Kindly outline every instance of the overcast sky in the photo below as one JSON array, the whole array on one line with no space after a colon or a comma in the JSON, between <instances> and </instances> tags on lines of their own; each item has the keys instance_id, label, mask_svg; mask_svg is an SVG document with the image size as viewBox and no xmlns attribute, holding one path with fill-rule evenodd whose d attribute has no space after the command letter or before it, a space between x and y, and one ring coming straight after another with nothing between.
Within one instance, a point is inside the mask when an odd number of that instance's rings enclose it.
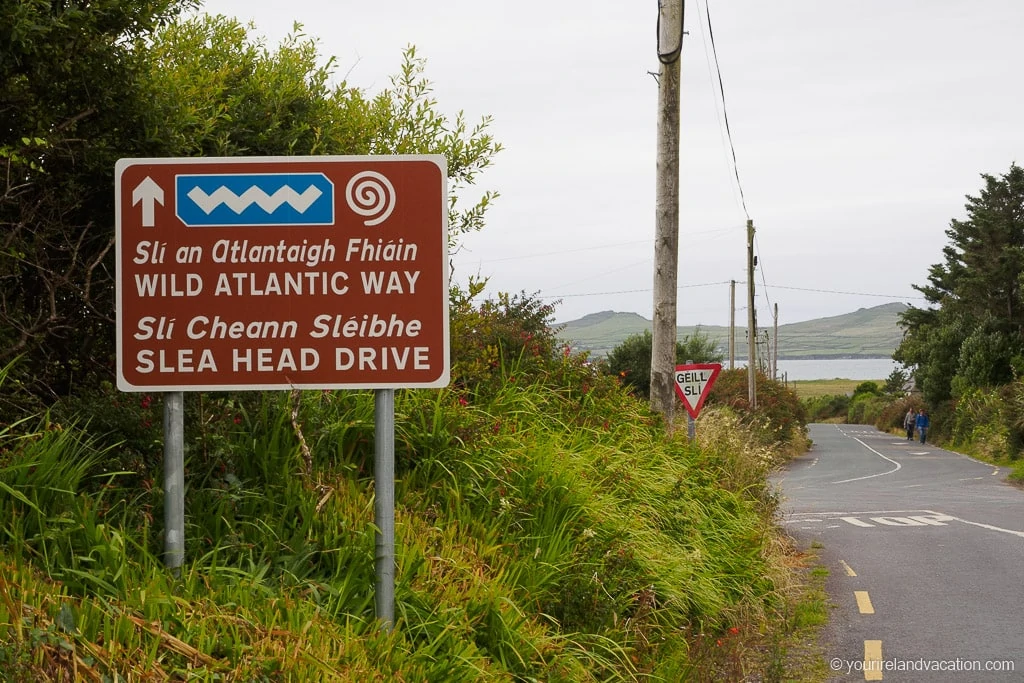
<instances>
[{"instance_id":1,"label":"overcast sky","mask_svg":"<svg viewBox=\"0 0 1024 683\"><path fill-rule=\"evenodd\" d=\"M679 325L729 323L729 280L746 281L746 214L754 221L760 266L756 275L758 323L771 324L771 304L779 305L779 324L835 315L894 301L925 305L911 285L925 283L929 266L940 261L950 219L964 217L965 195L979 193L982 173L1002 175L1013 162L1024 163L1024 97L1019 46L1024 25L1024 3L1019 0L777 0L686 0L686 38L682 54ZM632 311L651 319L657 102L656 1L367 0L207 0L204 10L254 22L257 33L275 46L297 20L338 62L337 77L372 94L388 86L406 45L416 45L442 112L493 117L492 133L505 147L477 185L501 193L482 232L467 238L453 260L457 282L477 273L490 278L489 291L536 293L557 303L558 322L605 310ZM742 206L725 131L706 14L709 6L746 213ZM737 320L745 320L745 284L737 285Z\"/></svg>"}]
</instances>

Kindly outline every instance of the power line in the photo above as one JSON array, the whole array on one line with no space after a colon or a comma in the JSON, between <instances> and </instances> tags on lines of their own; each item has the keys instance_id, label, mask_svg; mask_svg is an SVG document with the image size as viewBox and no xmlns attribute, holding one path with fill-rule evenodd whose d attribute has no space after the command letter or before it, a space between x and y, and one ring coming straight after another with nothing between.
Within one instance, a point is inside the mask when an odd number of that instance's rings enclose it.
<instances>
[{"instance_id":1,"label":"power line","mask_svg":"<svg viewBox=\"0 0 1024 683\"><path fill-rule=\"evenodd\" d=\"M718 102L718 98L713 97L713 91L716 85L714 73L712 71L712 57L709 51L709 42L706 36L703 22L699 6L696 14L701 34L706 60L707 72L712 91L712 100L715 110L722 145L722 149L727 168L732 165L729 158L728 149L728 142L726 138L726 133L722 121L722 113L719 108ZM737 205L743 208L739 201L739 198L737 190L730 181L730 185L734 200L737 201Z\"/></svg>"},{"instance_id":2,"label":"power line","mask_svg":"<svg viewBox=\"0 0 1024 683\"><path fill-rule=\"evenodd\" d=\"M745 201L745 197L739 175L737 159L727 112L727 108L724 91L724 85L722 79L713 32L712 21L711 21L709 4L705 1L705 10L707 18L708 29L718 80L719 87L722 103L722 112L732 157L734 173L736 180L744 213L749 221L750 218Z\"/></svg>"},{"instance_id":3,"label":"power line","mask_svg":"<svg viewBox=\"0 0 1024 683\"><path fill-rule=\"evenodd\" d=\"M559 289L598 278L603 278L614 273L634 268L641 265L650 265L650 258L642 260L600 273L592 275L569 282L563 283L553 288L555 289Z\"/></svg>"},{"instance_id":4,"label":"power line","mask_svg":"<svg viewBox=\"0 0 1024 683\"><path fill-rule=\"evenodd\" d=\"M637 245L652 244L655 239L649 239L599 244L569 249L495 258L473 259L461 259L455 264L464 267L479 263L494 263L506 261L522 260L567 254ZM708 235L721 236L729 232L741 230L743 226L731 225L726 227L712 228L705 230L687 232L685 236L689 238Z\"/></svg>"},{"instance_id":5,"label":"power line","mask_svg":"<svg viewBox=\"0 0 1024 683\"><path fill-rule=\"evenodd\" d=\"M899 301L906 300L926 300L925 296L914 296L835 290L820 288L814 288L774 285L773 287L779 289L843 295L876 297ZM544 299L555 299L613 295L652 292L652 287L626 290L578 293L555 295L539 295ZM725 281L679 285L678 289L718 286L731 284L732 280ZM746 281L737 280L736 285L747 285Z\"/></svg>"},{"instance_id":6,"label":"power line","mask_svg":"<svg viewBox=\"0 0 1024 683\"><path fill-rule=\"evenodd\" d=\"M489 258L482 261L489 263L544 257L545 256L555 256L565 254L599 250L604 249L653 243L653 239L645 239L622 242L588 246L571 249L547 252L497 258Z\"/></svg>"},{"instance_id":7,"label":"power line","mask_svg":"<svg viewBox=\"0 0 1024 683\"><path fill-rule=\"evenodd\" d=\"M539 298L550 299L557 299L596 296L605 296L622 294L643 293L653 291L653 288L642 288L638 289L613 291L552 295L543 295ZM679 285L676 289L681 289L705 287L729 284L730 281L720 281L722 282L703 283L683 285Z\"/></svg>"},{"instance_id":8,"label":"power line","mask_svg":"<svg viewBox=\"0 0 1024 683\"><path fill-rule=\"evenodd\" d=\"M767 303L770 312L772 308L772 303L768 293L768 288L763 264L763 260L761 257L759 247L759 243L755 233L754 241L762 281L765 299Z\"/></svg>"},{"instance_id":9,"label":"power line","mask_svg":"<svg viewBox=\"0 0 1024 683\"><path fill-rule=\"evenodd\" d=\"M897 295L874 293L858 292L813 288L774 285L775 288L780 289L836 294L862 296L867 296L901 300L904 299L927 300L925 296L915 296Z\"/></svg>"}]
</instances>

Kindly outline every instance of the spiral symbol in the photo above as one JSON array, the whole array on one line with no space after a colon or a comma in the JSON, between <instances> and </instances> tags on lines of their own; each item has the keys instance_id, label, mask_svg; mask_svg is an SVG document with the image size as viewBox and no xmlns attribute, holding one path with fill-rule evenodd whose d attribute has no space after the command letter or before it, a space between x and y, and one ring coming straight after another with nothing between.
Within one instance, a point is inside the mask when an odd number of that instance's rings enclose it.
<instances>
[{"instance_id":1,"label":"spiral symbol","mask_svg":"<svg viewBox=\"0 0 1024 683\"><path fill-rule=\"evenodd\" d=\"M345 194L348 205L358 215L369 218L363 222L367 226L375 226L385 221L393 211L395 204L395 191L389 180L382 174L372 171L363 171L352 177L347 185Z\"/></svg>"}]
</instances>

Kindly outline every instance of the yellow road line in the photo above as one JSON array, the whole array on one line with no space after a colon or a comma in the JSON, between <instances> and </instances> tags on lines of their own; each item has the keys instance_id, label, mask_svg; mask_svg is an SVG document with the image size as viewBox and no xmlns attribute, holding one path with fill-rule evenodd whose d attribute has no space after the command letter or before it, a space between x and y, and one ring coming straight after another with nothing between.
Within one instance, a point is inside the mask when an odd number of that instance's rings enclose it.
<instances>
[{"instance_id":1,"label":"yellow road line","mask_svg":"<svg viewBox=\"0 0 1024 683\"><path fill-rule=\"evenodd\" d=\"M867 591L854 591L855 598L860 612L862 614L874 614L874 609Z\"/></svg>"},{"instance_id":2,"label":"yellow road line","mask_svg":"<svg viewBox=\"0 0 1024 683\"><path fill-rule=\"evenodd\" d=\"M857 575L851 567L844 561L840 559L840 562L846 572L847 576L852 577L856 577Z\"/></svg>"},{"instance_id":3,"label":"yellow road line","mask_svg":"<svg viewBox=\"0 0 1024 683\"><path fill-rule=\"evenodd\" d=\"M882 640L864 640L864 679L867 681L876 681L883 680L882 663Z\"/></svg>"}]
</instances>

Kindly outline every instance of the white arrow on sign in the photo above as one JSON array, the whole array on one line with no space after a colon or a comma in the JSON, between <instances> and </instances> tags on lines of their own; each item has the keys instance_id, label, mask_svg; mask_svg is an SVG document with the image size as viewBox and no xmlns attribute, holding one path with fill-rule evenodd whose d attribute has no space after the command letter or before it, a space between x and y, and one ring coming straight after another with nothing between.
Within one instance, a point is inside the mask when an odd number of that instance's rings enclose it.
<instances>
[{"instance_id":1,"label":"white arrow on sign","mask_svg":"<svg viewBox=\"0 0 1024 683\"><path fill-rule=\"evenodd\" d=\"M164 190L148 176L134 188L132 195L132 202L133 206L142 202L142 221L141 225L144 227L153 227L155 223L154 210L155 212L155 203L159 203L162 207L164 204Z\"/></svg>"}]
</instances>

